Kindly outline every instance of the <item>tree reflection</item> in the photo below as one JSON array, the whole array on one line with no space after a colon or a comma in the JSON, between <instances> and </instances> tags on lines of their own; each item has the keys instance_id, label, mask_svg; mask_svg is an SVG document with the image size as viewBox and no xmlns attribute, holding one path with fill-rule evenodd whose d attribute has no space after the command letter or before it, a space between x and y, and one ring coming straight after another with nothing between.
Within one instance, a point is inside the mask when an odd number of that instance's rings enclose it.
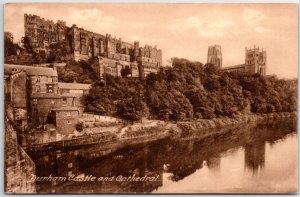
<instances>
[{"instance_id":1,"label":"tree reflection","mask_svg":"<svg viewBox=\"0 0 300 197\"><path fill-rule=\"evenodd\" d=\"M51 152L46 156L42 157L38 156L33 157L36 164L37 172L37 176L47 176L51 174L54 176L66 176L70 174L91 174L98 177L103 176L130 176L134 175L139 176L160 176L157 182L114 182L77 183L71 182L58 184L41 182L38 183L38 193L97 193L149 193L163 185L163 172L171 173L171 181L179 181L201 169L205 161L209 170L216 171L220 169L222 153L240 147L244 147L245 153L245 168L249 169L255 173L264 168L265 162L265 143L275 143L277 139L281 139L296 129L290 122L275 124L253 126L245 125L238 127L231 128L217 136L212 136L202 139L165 139L150 143L124 147L111 153L103 154L101 153L109 152L98 146L94 146L75 150L64 150L56 152Z\"/></svg>"},{"instance_id":2,"label":"tree reflection","mask_svg":"<svg viewBox=\"0 0 300 197\"><path fill-rule=\"evenodd\" d=\"M249 144L245 145L244 149L245 151L245 167L248 169L252 170L252 172L256 174L256 173L264 167L265 161L265 142L259 142L261 143Z\"/></svg>"}]
</instances>

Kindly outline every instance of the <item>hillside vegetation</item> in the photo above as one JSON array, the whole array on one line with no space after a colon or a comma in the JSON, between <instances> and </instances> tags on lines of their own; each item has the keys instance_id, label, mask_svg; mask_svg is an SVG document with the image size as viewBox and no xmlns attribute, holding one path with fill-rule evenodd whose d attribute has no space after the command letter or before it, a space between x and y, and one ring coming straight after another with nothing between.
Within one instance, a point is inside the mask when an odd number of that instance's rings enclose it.
<instances>
[{"instance_id":1,"label":"hillside vegetation","mask_svg":"<svg viewBox=\"0 0 300 197\"><path fill-rule=\"evenodd\" d=\"M106 83L98 79L93 84L89 94L83 98L87 110L95 113L116 116L131 121L135 121L145 117L155 119L176 121L197 118L201 118L210 119L216 117L231 117L244 113L260 113L283 112L297 111L297 81L279 79L275 76L268 76L264 77L257 74L228 73L218 69L212 65L208 64L204 65L198 62L192 62L185 59L175 58L171 67L161 69L157 74L150 73L143 81L136 78L123 78L106 75Z\"/></svg>"}]
</instances>

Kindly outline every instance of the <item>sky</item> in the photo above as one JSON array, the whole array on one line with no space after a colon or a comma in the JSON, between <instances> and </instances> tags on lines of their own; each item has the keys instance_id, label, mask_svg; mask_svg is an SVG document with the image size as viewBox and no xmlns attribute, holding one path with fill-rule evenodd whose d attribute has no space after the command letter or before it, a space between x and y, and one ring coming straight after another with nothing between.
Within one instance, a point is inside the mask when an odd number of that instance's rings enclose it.
<instances>
[{"instance_id":1,"label":"sky","mask_svg":"<svg viewBox=\"0 0 300 197\"><path fill-rule=\"evenodd\" d=\"M245 63L245 48L252 48L257 45L267 51L267 75L276 75L280 78L296 78L298 74L298 21L297 4L254 3L224 4L193 3L189 4L178 3L76 3L10 3L5 5L4 12L4 31L12 32L15 41L19 41L24 34L24 13L38 15L46 19L66 21L67 26L76 25L90 31L102 34L108 33L130 43L140 40L140 45L150 44L163 50L163 64L168 65L172 57L179 57L206 63L208 46L218 44L222 46L223 67Z\"/></svg>"}]
</instances>

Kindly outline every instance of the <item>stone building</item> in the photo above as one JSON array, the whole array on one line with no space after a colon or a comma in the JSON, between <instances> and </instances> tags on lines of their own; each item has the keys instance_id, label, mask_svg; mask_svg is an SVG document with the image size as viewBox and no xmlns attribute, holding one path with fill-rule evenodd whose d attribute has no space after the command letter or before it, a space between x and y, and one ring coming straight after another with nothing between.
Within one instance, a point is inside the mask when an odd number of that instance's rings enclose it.
<instances>
[{"instance_id":1,"label":"stone building","mask_svg":"<svg viewBox=\"0 0 300 197\"><path fill-rule=\"evenodd\" d=\"M257 73L264 76L265 74L266 76L266 66L267 68L266 62L267 60L266 51L262 49L261 51L259 48L260 47L255 47L255 45L253 49L245 49L245 63L243 64L231 66L223 68L224 71L233 72L241 72L254 74Z\"/></svg>"},{"instance_id":2,"label":"stone building","mask_svg":"<svg viewBox=\"0 0 300 197\"><path fill-rule=\"evenodd\" d=\"M6 94L11 95L12 105L18 108L26 108L32 97L32 95L40 93L52 93L57 92L57 72L53 68L16 65L4 64L4 73L7 78L7 80L5 84L5 88Z\"/></svg>"},{"instance_id":3,"label":"stone building","mask_svg":"<svg viewBox=\"0 0 300 197\"><path fill-rule=\"evenodd\" d=\"M24 22L25 36L27 36L30 38L31 44L36 50L47 50L50 44L58 41L62 41L65 40L65 33L67 29L66 24L64 21L60 21L60 20L55 23L54 21L45 19L35 15L31 15L25 14L24 17Z\"/></svg>"},{"instance_id":4,"label":"stone building","mask_svg":"<svg viewBox=\"0 0 300 197\"><path fill-rule=\"evenodd\" d=\"M59 82L58 84L59 94L61 95L62 99L62 106L74 106L78 107L79 112L80 116L83 112L84 108L84 106L82 102L82 96L88 94L89 90L91 87L91 85L89 84L70 83L65 83Z\"/></svg>"},{"instance_id":5,"label":"stone building","mask_svg":"<svg viewBox=\"0 0 300 197\"><path fill-rule=\"evenodd\" d=\"M76 107L58 107L60 108L55 108L51 109L51 111L50 115L53 122L50 123L53 123L58 131L60 131L61 134L63 134L67 135L73 133L75 129L75 126L78 122L80 113L78 108Z\"/></svg>"},{"instance_id":6,"label":"stone building","mask_svg":"<svg viewBox=\"0 0 300 197\"><path fill-rule=\"evenodd\" d=\"M82 96L88 92L90 85L88 84L64 83L58 83L56 68L14 65L4 64L5 78L5 90L6 98L10 99L13 107L25 109L27 112L27 118L28 122L37 128L41 128L47 131L47 126L53 125L56 126L57 131L61 133L66 134L72 131L73 132L78 121L79 116L82 115L83 107L82 103L80 101ZM66 116L62 116L62 114L66 114ZM53 112L55 116L51 115Z\"/></svg>"},{"instance_id":7,"label":"stone building","mask_svg":"<svg viewBox=\"0 0 300 197\"><path fill-rule=\"evenodd\" d=\"M46 20L38 16L25 14L24 18L25 28L25 35L29 37L32 44L35 50L47 52L50 44L55 42L64 41L67 46L68 54L66 59L81 60L87 60L95 57L99 62L93 66L93 67L100 77L103 77L103 74L110 74L114 76L121 76L121 70L126 67L130 68L132 77L142 76L143 77L151 72L157 72L158 68L162 66L162 51L155 46L154 47L147 45L140 47L139 42L135 41L133 44L122 40L121 38L114 38L109 34L104 35L88 31L75 25L67 27L65 22L63 21L54 22L50 20Z\"/></svg>"},{"instance_id":8,"label":"stone building","mask_svg":"<svg viewBox=\"0 0 300 197\"><path fill-rule=\"evenodd\" d=\"M7 70L6 69L5 76L6 74L5 81L5 99L9 100L10 103L12 107L25 109L27 105L26 104L26 90L24 87L26 84L26 79L27 75L25 71L15 70L16 71L7 72Z\"/></svg>"},{"instance_id":9,"label":"stone building","mask_svg":"<svg viewBox=\"0 0 300 197\"><path fill-rule=\"evenodd\" d=\"M207 59L207 63L213 64L214 65L221 69L222 67L222 55L221 46L219 45L213 45L208 47Z\"/></svg>"}]
</instances>

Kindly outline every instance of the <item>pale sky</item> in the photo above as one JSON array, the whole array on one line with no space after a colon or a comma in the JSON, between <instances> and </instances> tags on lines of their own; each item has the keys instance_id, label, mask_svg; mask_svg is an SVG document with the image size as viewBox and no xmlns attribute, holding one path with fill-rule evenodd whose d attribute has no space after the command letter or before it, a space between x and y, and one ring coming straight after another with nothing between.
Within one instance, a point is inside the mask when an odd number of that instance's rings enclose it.
<instances>
[{"instance_id":1,"label":"pale sky","mask_svg":"<svg viewBox=\"0 0 300 197\"><path fill-rule=\"evenodd\" d=\"M297 4L212 4L197 3L192 4L126 3L33 3L19 4L6 4L4 11L4 30L13 33L15 41L19 41L24 34L24 13L33 14L52 20L65 20L68 26L74 24L87 30L102 34L108 33L130 43L137 40L142 44L156 45L163 50L163 63L168 65L168 60L172 57L180 57L195 61L206 63L208 46L215 44L222 45L223 67L244 63L245 53L245 47L261 46L267 51L267 74L275 74L281 78L296 78L298 74L298 25Z\"/></svg>"}]
</instances>

